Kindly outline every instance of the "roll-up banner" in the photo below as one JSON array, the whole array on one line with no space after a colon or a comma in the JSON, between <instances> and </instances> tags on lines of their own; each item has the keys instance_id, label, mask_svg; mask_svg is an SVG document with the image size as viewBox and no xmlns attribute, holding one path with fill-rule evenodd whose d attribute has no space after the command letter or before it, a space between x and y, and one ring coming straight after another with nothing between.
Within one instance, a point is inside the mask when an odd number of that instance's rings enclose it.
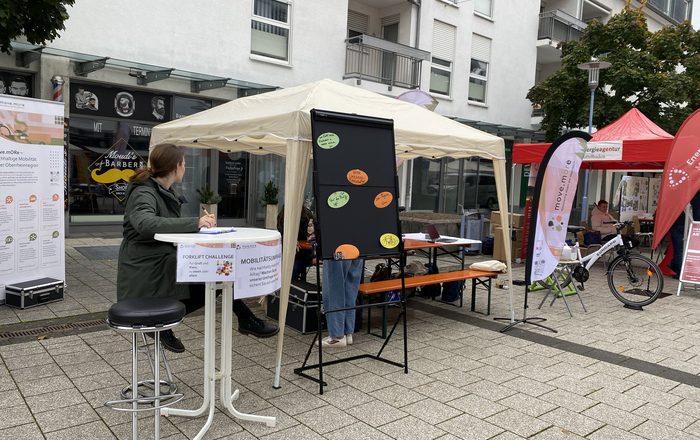
<instances>
[{"instance_id":1,"label":"roll-up banner","mask_svg":"<svg viewBox=\"0 0 700 440\"><path fill-rule=\"evenodd\" d=\"M531 213L526 270L526 286L537 280L541 280L551 275L558 264L565 241L570 214L578 183L578 172L584 156L590 135L581 131L573 131L562 136L550 146L542 161L537 177Z\"/></svg>"},{"instance_id":2,"label":"roll-up banner","mask_svg":"<svg viewBox=\"0 0 700 440\"><path fill-rule=\"evenodd\" d=\"M0 95L0 304L5 303L5 285L47 277L65 280L64 193L64 103Z\"/></svg>"}]
</instances>

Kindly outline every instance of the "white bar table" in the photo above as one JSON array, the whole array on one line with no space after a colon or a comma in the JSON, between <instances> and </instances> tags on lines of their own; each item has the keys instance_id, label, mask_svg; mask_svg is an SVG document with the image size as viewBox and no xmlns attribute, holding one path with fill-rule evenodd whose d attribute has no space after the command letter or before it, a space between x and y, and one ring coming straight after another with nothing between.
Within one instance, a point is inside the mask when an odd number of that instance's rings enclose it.
<instances>
[{"instance_id":1,"label":"white bar table","mask_svg":"<svg viewBox=\"0 0 700 440\"><path fill-rule=\"evenodd\" d=\"M174 415L188 417L199 417L209 408L209 414L205 425L194 439L201 439L212 424L215 407L215 389L216 379L220 380L220 397L222 405L227 408L233 416L240 419L264 423L268 426L274 427L276 423L276 417L271 417L241 413L234 408L232 402L238 398L239 390L231 391L232 347L233 282L223 282L221 329L221 363L220 372L216 371L215 364L216 348L215 343L216 319L216 282L205 282L205 330L204 353L204 397L202 406L195 410L189 410L166 407L161 410L162 416ZM277 231L254 228L236 228L235 232L216 234L190 233L168 234L155 234L154 238L159 241L175 243L197 243L210 244L233 243L246 243L281 239L281 234Z\"/></svg>"}]
</instances>

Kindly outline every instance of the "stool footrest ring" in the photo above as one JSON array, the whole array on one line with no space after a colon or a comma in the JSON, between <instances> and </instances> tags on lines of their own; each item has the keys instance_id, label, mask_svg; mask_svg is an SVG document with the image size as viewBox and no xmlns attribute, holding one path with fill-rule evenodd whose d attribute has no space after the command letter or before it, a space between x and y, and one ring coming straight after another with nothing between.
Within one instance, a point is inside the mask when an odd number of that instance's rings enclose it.
<instances>
[{"instance_id":1,"label":"stool footrest ring","mask_svg":"<svg viewBox=\"0 0 700 440\"><path fill-rule=\"evenodd\" d=\"M144 397L153 397L153 392L155 389L154 380L146 380L138 382L137 386L139 398ZM164 380L160 380L161 387L168 387L168 391L161 395L161 400L163 395L176 395L178 391L178 388L176 384L172 382ZM121 390L121 395L124 399L128 399L132 396L131 391L132 386L128 385ZM150 394L147 390L151 390Z\"/></svg>"},{"instance_id":2,"label":"stool footrest ring","mask_svg":"<svg viewBox=\"0 0 700 440\"><path fill-rule=\"evenodd\" d=\"M155 397L156 396L132 399L128 399L109 401L104 404L105 407L118 411L129 412L136 412L151 411L169 406L180 401L184 398L184 394L179 393L177 394L166 395ZM168 400L171 399L176 399L169 402L156 406L151 406L147 408L121 408L116 405L132 405L135 401L138 405L143 404L152 403L156 400Z\"/></svg>"}]
</instances>

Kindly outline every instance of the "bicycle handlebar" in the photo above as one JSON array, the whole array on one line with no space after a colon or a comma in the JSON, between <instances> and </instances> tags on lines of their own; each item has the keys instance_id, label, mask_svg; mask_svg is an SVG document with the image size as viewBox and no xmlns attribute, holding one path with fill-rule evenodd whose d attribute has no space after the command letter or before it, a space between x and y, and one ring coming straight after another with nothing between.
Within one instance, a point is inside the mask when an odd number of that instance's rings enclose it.
<instances>
[{"instance_id":1,"label":"bicycle handlebar","mask_svg":"<svg viewBox=\"0 0 700 440\"><path fill-rule=\"evenodd\" d=\"M616 224L617 233L619 234L622 229L633 225L633 222L631 221L627 221L620 223Z\"/></svg>"}]
</instances>

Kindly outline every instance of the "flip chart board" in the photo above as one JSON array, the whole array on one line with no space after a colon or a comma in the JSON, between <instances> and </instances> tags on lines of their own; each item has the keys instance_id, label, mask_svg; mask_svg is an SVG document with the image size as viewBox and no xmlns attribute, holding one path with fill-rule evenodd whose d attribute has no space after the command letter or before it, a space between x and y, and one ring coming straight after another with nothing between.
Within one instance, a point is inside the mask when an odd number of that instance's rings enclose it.
<instances>
[{"instance_id":1,"label":"flip chart board","mask_svg":"<svg viewBox=\"0 0 700 440\"><path fill-rule=\"evenodd\" d=\"M317 236L322 259L349 259L357 255L361 258L372 256L396 255L401 236L398 212L398 197L394 145L393 120L333 112L315 109L311 111L314 165L314 187L318 226Z\"/></svg>"}]
</instances>

